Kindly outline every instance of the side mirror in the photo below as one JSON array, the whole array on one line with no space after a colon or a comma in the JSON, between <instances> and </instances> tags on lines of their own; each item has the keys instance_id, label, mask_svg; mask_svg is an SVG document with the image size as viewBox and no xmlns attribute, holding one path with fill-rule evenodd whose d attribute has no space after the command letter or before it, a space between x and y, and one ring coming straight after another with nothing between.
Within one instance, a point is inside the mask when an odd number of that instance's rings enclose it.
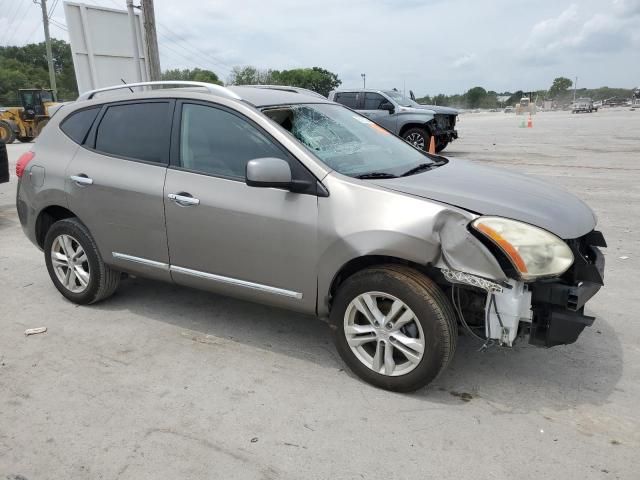
<instances>
[{"instance_id":1,"label":"side mirror","mask_svg":"<svg viewBox=\"0 0 640 480\"><path fill-rule=\"evenodd\" d=\"M385 110L389 112L389 114L393 114L395 110L394 106L392 103L388 102L385 102L381 104L379 108L382 110Z\"/></svg>"},{"instance_id":2,"label":"side mirror","mask_svg":"<svg viewBox=\"0 0 640 480\"><path fill-rule=\"evenodd\" d=\"M274 188L279 188L290 189L292 185L292 176L290 166L286 161L278 158L267 157L250 160L246 166L246 184L253 187Z\"/></svg>"}]
</instances>

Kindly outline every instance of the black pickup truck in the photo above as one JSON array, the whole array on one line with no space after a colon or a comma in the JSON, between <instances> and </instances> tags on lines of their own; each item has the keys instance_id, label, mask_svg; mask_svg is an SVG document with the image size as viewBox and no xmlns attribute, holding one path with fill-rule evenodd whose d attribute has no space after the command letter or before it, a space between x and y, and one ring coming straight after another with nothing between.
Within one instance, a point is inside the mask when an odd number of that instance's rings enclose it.
<instances>
[{"instance_id":1,"label":"black pickup truck","mask_svg":"<svg viewBox=\"0 0 640 480\"><path fill-rule=\"evenodd\" d=\"M4 183L9 181L9 167L8 156L5 143L0 142L0 183Z\"/></svg>"}]
</instances>

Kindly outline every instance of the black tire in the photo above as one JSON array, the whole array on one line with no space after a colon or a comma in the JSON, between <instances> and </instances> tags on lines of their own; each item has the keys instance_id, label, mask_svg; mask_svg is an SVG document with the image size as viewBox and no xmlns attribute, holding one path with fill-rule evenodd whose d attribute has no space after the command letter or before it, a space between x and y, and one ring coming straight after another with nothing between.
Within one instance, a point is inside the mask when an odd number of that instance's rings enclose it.
<instances>
[{"instance_id":1,"label":"black tire","mask_svg":"<svg viewBox=\"0 0 640 480\"><path fill-rule=\"evenodd\" d=\"M18 136L17 139L19 142L24 143L28 143L33 141L34 137L24 137Z\"/></svg>"},{"instance_id":2,"label":"black tire","mask_svg":"<svg viewBox=\"0 0 640 480\"><path fill-rule=\"evenodd\" d=\"M3 143L8 144L13 143L16 137L14 132L11 126L8 122L0 121L0 139Z\"/></svg>"},{"instance_id":3,"label":"black tire","mask_svg":"<svg viewBox=\"0 0 640 480\"><path fill-rule=\"evenodd\" d=\"M429 145L431 136L427 130L423 128L419 128L411 128L404 132L402 136L403 139L417 148L427 151L429 150Z\"/></svg>"},{"instance_id":4,"label":"black tire","mask_svg":"<svg viewBox=\"0 0 640 480\"><path fill-rule=\"evenodd\" d=\"M78 304L90 304L98 302L107 298L115 292L120 282L121 274L107 266L102 259L95 242L87 228L77 218L69 218L58 221L51 226L46 235L44 242L44 249L46 266L52 281L61 294L71 301ZM75 293L63 285L55 273L52 262L51 251L54 240L59 236L64 234L71 236L82 248L86 252L89 274L89 281L83 292Z\"/></svg>"},{"instance_id":5,"label":"black tire","mask_svg":"<svg viewBox=\"0 0 640 480\"><path fill-rule=\"evenodd\" d=\"M457 339L457 323L451 304L441 289L429 278L416 270L400 265L385 265L365 269L348 278L340 287L333 301L330 318L335 334L335 341L338 352L344 361L354 373L367 382L378 387L398 392L408 392L416 390L432 382L446 367L454 355ZM380 292L391 295L400 300L413 311L424 333L425 349L422 357L416 367L404 375L388 376L377 372L361 362L348 344L344 326L347 309L352 300L365 292Z\"/></svg>"},{"instance_id":6,"label":"black tire","mask_svg":"<svg viewBox=\"0 0 640 480\"><path fill-rule=\"evenodd\" d=\"M436 153L440 153L442 151L448 146L449 142L444 140L437 140L436 143Z\"/></svg>"}]
</instances>

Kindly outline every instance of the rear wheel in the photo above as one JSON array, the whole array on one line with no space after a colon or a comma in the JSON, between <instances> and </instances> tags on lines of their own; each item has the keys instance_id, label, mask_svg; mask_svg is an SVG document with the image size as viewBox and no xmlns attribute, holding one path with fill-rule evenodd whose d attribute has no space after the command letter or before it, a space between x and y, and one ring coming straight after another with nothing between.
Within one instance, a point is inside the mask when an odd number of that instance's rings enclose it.
<instances>
[{"instance_id":1,"label":"rear wheel","mask_svg":"<svg viewBox=\"0 0 640 480\"><path fill-rule=\"evenodd\" d=\"M14 132L9 123L4 121L0 121L0 141L6 144L13 143L16 137Z\"/></svg>"},{"instance_id":2,"label":"rear wheel","mask_svg":"<svg viewBox=\"0 0 640 480\"><path fill-rule=\"evenodd\" d=\"M428 151L430 139L430 135L425 129L421 128L409 128L402 136L402 138L409 143L422 150Z\"/></svg>"},{"instance_id":3,"label":"rear wheel","mask_svg":"<svg viewBox=\"0 0 640 480\"><path fill-rule=\"evenodd\" d=\"M431 280L420 272L404 266L387 265L364 270L347 279L340 288L334 300L331 312L331 321L335 328L336 347L343 360L360 378L378 387L401 392L413 391L433 381L448 364L453 356L457 339L457 326L451 305L440 288Z\"/></svg>"},{"instance_id":4,"label":"rear wheel","mask_svg":"<svg viewBox=\"0 0 640 480\"><path fill-rule=\"evenodd\" d=\"M45 260L49 274L54 284L61 294L74 303L83 304L89 304L97 302L111 296L117 288L120 280L120 273L107 266L102 259L96 245L87 228L78 220L74 218L68 218L54 223L47 233L44 243Z\"/></svg>"}]
</instances>

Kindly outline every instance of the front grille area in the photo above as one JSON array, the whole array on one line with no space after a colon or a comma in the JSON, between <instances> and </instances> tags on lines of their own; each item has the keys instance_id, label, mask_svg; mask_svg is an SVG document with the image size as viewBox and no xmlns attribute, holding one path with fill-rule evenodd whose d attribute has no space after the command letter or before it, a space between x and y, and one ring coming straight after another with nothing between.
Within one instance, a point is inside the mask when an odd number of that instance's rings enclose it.
<instances>
[{"instance_id":1,"label":"front grille area","mask_svg":"<svg viewBox=\"0 0 640 480\"><path fill-rule=\"evenodd\" d=\"M455 115L440 114L436 114L435 117L436 124L439 129L445 130L449 130L455 128L455 119L456 119Z\"/></svg>"}]
</instances>

